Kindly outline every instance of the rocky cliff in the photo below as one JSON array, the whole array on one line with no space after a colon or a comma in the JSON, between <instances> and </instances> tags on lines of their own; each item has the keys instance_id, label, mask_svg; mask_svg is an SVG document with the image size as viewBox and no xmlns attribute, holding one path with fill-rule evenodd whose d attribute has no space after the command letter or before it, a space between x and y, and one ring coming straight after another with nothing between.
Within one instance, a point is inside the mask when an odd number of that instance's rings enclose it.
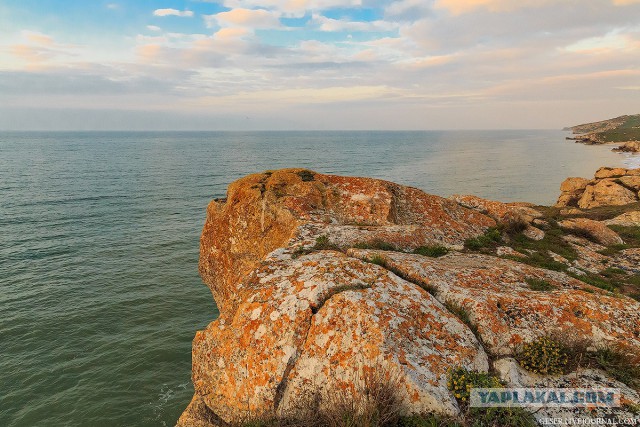
<instances>
[{"instance_id":1,"label":"rocky cliff","mask_svg":"<svg viewBox=\"0 0 640 427\"><path fill-rule=\"evenodd\" d=\"M505 204L465 195L446 199L386 181L325 175L302 169L289 169L248 176L230 185L226 199L210 203L201 239L200 271L220 310L220 316L194 338L192 380L196 391L178 426L242 425L248 421L291 418L303 407L319 412L336 405L336 393L369 400L374 383L391 384L396 416L428 413L464 421L466 407L451 382L452 369L478 373L495 372L506 385L614 385L624 390L627 409L618 410L624 415L639 402L635 373L640 353L640 303L624 294L634 295L640 253L630 245L621 249L622 237L596 219L558 216L558 211L525 204ZM524 371L517 361L524 347L542 337L553 337L562 342L584 342L584 356L606 348L630 363L631 380L608 373L601 364L590 364L581 371L548 377ZM627 275L619 289L607 288L595 279L606 268L615 268L615 275ZM613 246L619 250L602 264L599 252Z\"/></svg>"}]
</instances>

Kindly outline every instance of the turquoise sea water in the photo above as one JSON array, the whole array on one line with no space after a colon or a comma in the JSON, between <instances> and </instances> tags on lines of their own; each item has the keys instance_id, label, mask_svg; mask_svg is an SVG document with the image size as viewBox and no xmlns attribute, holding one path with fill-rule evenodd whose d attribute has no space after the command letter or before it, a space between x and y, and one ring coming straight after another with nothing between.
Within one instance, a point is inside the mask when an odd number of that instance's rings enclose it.
<instances>
[{"instance_id":1,"label":"turquoise sea water","mask_svg":"<svg viewBox=\"0 0 640 427\"><path fill-rule=\"evenodd\" d=\"M245 174L283 167L304 167L327 173L378 177L417 187L434 194L470 193L505 201L524 200L547 204L554 203L560 182L567 176L591 176L600 165L639 167L639 158L612 153L609 147L589 147L565 141L561 131L436 131L432 132L240 132L146 133L0 133L0 426L148 426L173 425L191 397L190 344L194 333L218 315L208 289L201 284L197 271L198 241L208 201L224 195L227 184Z\"/></svg>"}]
</instances>

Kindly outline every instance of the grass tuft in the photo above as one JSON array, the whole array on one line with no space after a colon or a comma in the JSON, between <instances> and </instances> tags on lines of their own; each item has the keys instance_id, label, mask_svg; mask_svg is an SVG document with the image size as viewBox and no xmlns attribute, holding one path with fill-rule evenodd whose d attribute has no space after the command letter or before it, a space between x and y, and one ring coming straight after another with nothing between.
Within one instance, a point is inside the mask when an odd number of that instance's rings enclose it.
<instances>
[{"instance_id":1,"label":"grass tuft","mask_svg":"<svg viewBox=\"0 0 640 427\"><path fill-rule=\"evenodd\" d=\"M448 248L440 245L434 246L421 246L414 250L415 254L436 258L443 256L449 253L450 251Z\"/></svg>"},{"instance_id":2,"label":"grass tuft","mask_svg":"<svg viewBox=\"0 0 640 427\"><path fill-rule=\"evenodd\" d=\"M484 235L472 238L465 240L464 246L468 249L474 251L478 251L482 249L487 248L498 246L502 241L502 237L500 231L496 228L491 228L486 231Z\"/></svg>"},{"instance_id":3,"label":"grass tuft","mask_svg":"<svg viewBox=\"0 0 640 427\"><path fill-rule=\"evenodd\" d=\"M550 291L556 289L556 287L552 285L547 281L545 280L532 277L526 277L525 280L531 290L538 291Z\"/></svg>"}]
</instances>

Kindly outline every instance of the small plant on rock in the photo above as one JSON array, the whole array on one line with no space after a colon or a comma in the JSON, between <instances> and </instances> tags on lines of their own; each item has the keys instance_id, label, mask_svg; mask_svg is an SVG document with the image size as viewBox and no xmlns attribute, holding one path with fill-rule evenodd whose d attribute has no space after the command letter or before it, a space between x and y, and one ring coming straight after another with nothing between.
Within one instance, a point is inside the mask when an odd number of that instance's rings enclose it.
<instances>
[{"instance_id":1,"label":"small plant on rock","mask_svg":"<svg viewBox=\"0 0 640 427\"><path fill-rule=\"evenodd\" d=\"M498 378L482 372L468 370L463 367L459 367L450 371L447 386L457 400L464 405L468 405L471 388L495 388L502 387L502 384Z\"/></svg>"},{"instance_id":2,"label":"small plant on rock","mask_svg":"<svg viewBox=\"0 0 640 427\"><path fill-rule=\"evenodd\" d=\"M467 239L464 244L465 248L476 251L489 246L495 246L501 242L502 242L502 238L501 234L499 230L495 228L489 228L484 235L473 238Z\"/></svg>"},{"instance_id":3,"label":"small plant on rock","mask_svg":"<svg viewBox=\"0 0 640 427\"><path fill-rule=\"evenodd\" d=\"M550 291L555 289L555 287L545 280L532 277L526 277L525 280L531 290L538 291Z\"/></svg>"},{"instance_id":4,"label":"small plant on rock","mask_svg":"<svg viewBox=\"0 0 640 427\"><path fill-rule=\"evenodd\" d=\"M554 375L563 373L568 362L568 357L566 352L562 346L556 341L548 337L541 337L531 342L525 344L517 356L518 361L522 367L531 372L543 375Z\"/></svg>"},{"instance_id":5,"label":"small plant on rock","mask_svg":"<svg viewBox=\"0 0 640 427\"><path fill-rule=\"evenodd\" d=\"M435 246L421 246L414 250L414 253L421 255L435 258L443 256L449 253L449 248L439 245Z\"/></svg>"}]
</instances>

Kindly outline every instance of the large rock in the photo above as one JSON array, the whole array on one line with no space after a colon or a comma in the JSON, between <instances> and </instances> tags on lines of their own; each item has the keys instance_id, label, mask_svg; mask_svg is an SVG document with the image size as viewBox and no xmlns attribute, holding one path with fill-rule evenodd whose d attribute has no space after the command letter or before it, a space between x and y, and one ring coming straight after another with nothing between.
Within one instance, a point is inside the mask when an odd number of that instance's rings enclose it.
<instances>
[{"instance_id":1,"label":"large rock","mask_svg":"<svg viewBox=\"0 0 640 427\"><path fill-rule=\"evenodd\" d=\"M640 152L640 141L628 141L613 149L613 151L623 152L627 152L636 153Z\"/></svg>"},{"instance_id":2,"label":"large rock","mask_svg":"<svg viewBox=\"0 0 640 427\"><path fill-rule=\"evenodd\" d=\"M410 249L429 244L440 244L452 247L461 247L466 239L483 233L487 228L496 225L494 220L473 210L462 207L453 201L389 182L367 178L352 178L319 174L302 169L289 169L247 176L231 184L226 199L212 201L207 210L207 217L201 237L199 270L204 281L210 288L220 310L235 297L236 284L273 250L298 244L313 244L315 238L323 234L331 235L333 243L345 245L368 241L383 240L401 248Z\"/></svg>"},{"instance_id":3,"label":"large rock","mask_svg":"<svg viewBox=\"0 0 640 427\"><path fill-rule=\"evenodd\" d=\"M613 344L636 356L640 350L640 304L626 297L615 297L568 276L487 255L453 253L437 259L406 253L426 244L460 248L465 240L479 235L514 214L531 220L536 218L527 205L502 206L470 199L449 200L385 181L323 175L297 168L252 175L230 185L227 199L211 202L201 240L200 272L219 306L220 317L196 334L193 342L192 373L195 395L177 425L208 427L243 422L255 418L287 415L308 401L322 408L334 404L336 391L359 396L367 393L366 378L374 373L391 382L402 413L436 413L457 416L460 411L446 384L448 369L458 366L485 372L489 369L487 353L509 356L520 343L560 330L588 338L598 345ZM546 280L554 288L550 291L532 291L526 281L532 278ZM397 252L355 248L355 247L396 247ZM625 254L625 263L635 263L636 253Z\"/></svg>"},{"instance_id":4,"label":"large rock","mask_svg":"<svg viewBox=\"0 0 640 427\"><path fill-rule=\"evenodd\" d=\"M606 168L598 169L593 180L587 180L583 178L568 178L561 185L561 194L555 206L560 208L577 207L584 209L589 209L603 206L622 205L637 202L639 198L640 182L640 169Z\"/></svg>"},{"instance_id":5,"label":"large rock","mask_svg":"<svg viewBox=\"0 0 640 427\"><path fill-rule=\"evenodd\" d=\"M235 311L222 311L220 317L195 336L193 351L193 379L196 393L215 414L228 422L240 421L250 413L256 416L271 415L275 409L285 410L299 403L296 398L316 391L325 395L337 386L348 387L357 383L358 368L382 366L398 374L405 406L416 412L430 410L451 414L457 414L457 408L446 387L446 375L449 365L462 365L485 371L488 367L486 354L470 330L436 300L417 285L405 281L382 268L332 251L324 251L292 259L288 256L273 258L254 271L237 287L240 303ZM280 408L281 401L287 404Z\"/></svg>"},{"instance_id":6,"label":"large rock","mask_svg":"<svg viewBox=\"0 0 640 427\"><path fill-rule=\"evenodd\" d=\"M636 193L621 185L612 179L604 179L593 185L588 185L578 203L578 207L585 209L589 209L603 206L620 205L624 205L638 201Z\"/></svg>"},{"instance_id":7,"label":"large rock","mask_svg":"<svg viewBox=\"0 0 640 427\"><path fill-rule=\"evenodd\" d=\"M602 167L597 170L594 176L597 179L610 178L615 177L619 177L623 176L627 173L627 169L621 168Z\"/></svg>"},{"instance_id":8,"label":"large rock","mask_svg":"<svg viewBox=\"0 0 640 427\"><path fill-rule=\"evenodd\" d=\"M603 245L608 246L625 243L623 241L617 233L607 227L604 223L597 221L584 218L576 218L562 221L558 224L562 227L567 229L584 233L592 238L597 242Z\"/></svg>"},{"instance_id":9,"label":"large rock","mask_svg":"<svg viewBox=\"0 0 640 427\"><path fill-rule=\"evenodd\" d=\"M495 355L508 355L513 353L521 343L530 341L542 335L564 332L589 340L600 346L615 344L628 347L631 354L640 354L640 303L627 297L607 296L604 292L561 273L537 268L513 261L477 254L452 253L440 258L432 258L403 253L350 249L349 254L366 260L376 256L382 258L386 266L405 278L432 290L438 300L445 304L454 305L464 308L489 352ZM555 288L551 291L537 291L530 289L527 280L531 278L545 280Z\"/></svg>"},{"instance_id":10,"label":"large rock","mask_svg":"<svg viewBox=\"0 0 640 427\"><path fill-rule=\"evenodd\" d=\"M195 336L193 347L194 400L181 419L220 419L226 422L238 422L250 416L272 415L294 407L293 397L310 391L321 396L336 386L353 388L361 371L380 366L397 376L403 409L408 412L432 411L453 415L459 410L446 387L446 371L452 364L487 370L486 354L471 331L427 292L379 267L334 251L308 253L313 250L380 242L408 251L428 244L462 248L464 240L480 235L496 223L490 217L438 196L429 195L416 189L374 179L330 176L299 169L253 174L230 185L227 198L210 204L201 240L200 273L212 292L220 311L220 317Z\"/></svg>"}]
</instances>

